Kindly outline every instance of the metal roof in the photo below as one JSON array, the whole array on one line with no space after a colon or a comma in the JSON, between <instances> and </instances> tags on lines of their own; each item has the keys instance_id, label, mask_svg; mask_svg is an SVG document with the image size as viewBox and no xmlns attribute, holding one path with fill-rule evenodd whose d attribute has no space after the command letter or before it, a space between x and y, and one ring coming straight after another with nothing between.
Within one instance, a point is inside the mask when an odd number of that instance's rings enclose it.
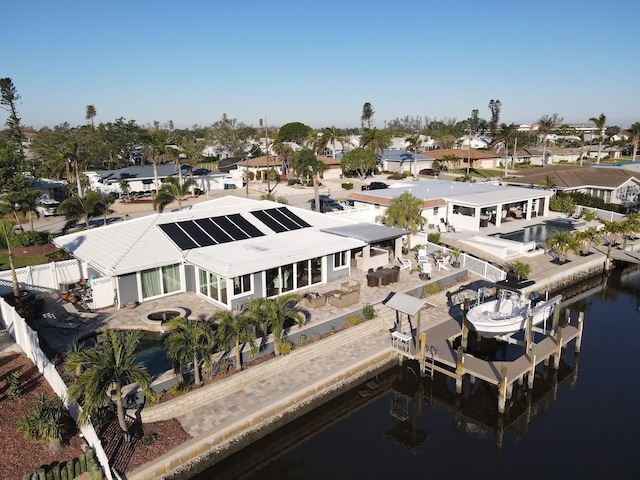
<instances>
[{"instance_id":1,"label":"metal roof","mask_svg":"<svg viewBox=\"0 0 640 480\"><path fill-rule=\"evenodd\" d=\"M428 303L426 300L421 299L398 292L391 292L382 303L388 307L413 317L424 305Z\"/></svg>"},{"instance_id":2,"label":"metal roof","mask_svg":"<svg viewBox=\"0 0 640 480\"><path fill-rule=\"evenodd\" d=\"M345 237L348 237L358 239L368 243L379 242L400 237L409 233L408 231L377 224L365 223L359 223L355 224L323 229L321 231Z\"/></svg>"}]
</instances>

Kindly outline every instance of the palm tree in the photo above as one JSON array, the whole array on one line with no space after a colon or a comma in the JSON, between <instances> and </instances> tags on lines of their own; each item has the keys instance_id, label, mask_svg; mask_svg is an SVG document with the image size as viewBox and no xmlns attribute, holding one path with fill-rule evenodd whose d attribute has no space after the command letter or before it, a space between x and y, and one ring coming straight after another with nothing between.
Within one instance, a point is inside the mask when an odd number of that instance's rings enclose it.
<instances>
[{"instance_id":1,"label":"palm tree","mask_svg":"<svg viewBox=\"0 0 640 480\"><path fill-rule=\"evenodd\" d=\"M539 183L540 187L544 189L545 190L550 190L554 188L555 184L553 179L550 175L546 175Z\"/></svg>"},{"instance_id":2,"label":"palm tree","mask_svg":"<svg viewBox=\"0 0 640 480\"><path fill-rule=\"evenodd\" d=\"M17 275L13 258L14 258L12 249L15 245L16 241L16 235L14 231L14 225L6 219L0 218L0 227L2 235L0 238L0 245L7 249L7 254L9 262L9 266L11 271L12 284L12 288L14 299L20 299L20 289L17 277Z\"/></svg>"},{"instance_id":3,"label":"palm tree","mask_svg":"<svg viewBox=\"0 0 640 480\"><path fill-rule=\"evenodd\" d=\"M413 233L417 233L424 225L426 220L422 215L422 202L416 197L409 192L405 192L393 199L389 207L385 213L384 220L385 225L409 230Z\"/></svg>"},{"instance_id":4,"label":"palm tree","mask_svg":"<svg viewBox=\"0 0 640 480\"><path fill-rule=\"evenodd\" d=\"M419 150L421 149L422 143L421 135L418 133L414 135L406 138L405 137L405 141L408 145L407 149L413 152L412 167L412 172L411 172L414 177L416 176L415 167L416 156L417 156Z\"/></svg>"},{"instance_id":5,"label":"palm tree","mask_svg":"<svg viewBox=\"0 0 640 480\"><path fill-rule=\"evenodd\" d=\"M102 215L106 207L103 197L96 192L92 191L88 191L84 197L74 196L67 199L60 203L57 208L58 213L65 217L67 223L63 229L65 232L80 219L84 219L86 229L90 229L90 220L95 217Z\"/></svg>"},{"instance_id":6,"label":"palm tree","mask_svg":"<svg viewBox=\"0 0 640 480\"><path fill-rule=\"evenodd\" d=\"M606 123L606 115L602 112L598 118L593 117L588 120L593 123L598 130L599 142L598 154L596 163L598 164L600 163L600 159L602 148L603 140L603 136Z\"/></svg>"},{"instance_id":7,"label":"palm tree","mask_svg":"<svg viewBox=\"0 0 640 480\"><path fill-rule=\"evenodd\" d=\"M176 317L170 321L168 326L171 330L164 342L168 356L174 361L176 372L179 372L182 365L192 361L194 374L194 383L198 386L202 384L200 368L199 364L201 360L207 365L210 365L211 359L211 354L215 349L216 345L215 338L215 326L213 322L202 320L193 320L182 317Z\"/></svg>"},{"instance_id":8,"label":"palm tree","mask_svg":"<svg viewBox=\"0 0 640 480\"><path fill-rule=\"evenodd\" d=\"M69 398L80 403L82 407L78 418L81 423L87 423L92 415L96 415L102 409L109 406L110 400L109 392L113 392L111 398L115 401L119 426L127 437L128 431L122 397L122 387L134 383L138 384L148 398L155 396L150 387L151 378L143 365L136 363L135 351L142 337L142 331L122 332L117 332L111 329L107 329L103 332L104 340L91 348L79 351L73 350L68 352L64 364L65 371L69 377L74 376L80 366L84 368L68 391Z\"/></svg>"},{"instance_id":9,"label":"palm tree","mask_svg":"<svg viewBox=\"0 0 640 480\"><path fill-rule=\"evenodd\" d=\"M635 122L637 123L632 124L628 130L628 135L629 135L633 150L632 153L632 162L635 162L636 158L636 153L638 149L638 144L640 140L640 122Z\"/></svg>"},{"instance_id":10,"label":"palm tree","mask_svg":"<svg viewBox=\"0 0 640 480\"><path fill-rule=\"evenodd\" d=\"M38 205L37 199L41 196L41 192L35 189L31 188L23 191L20 195L19 203L20 209L25 216L29 219L30 223L30 229L33 233L34 229L34 225L33 223L34 217L39 218L40 214L37 209Z\"/></svg>"},{"instance_id":11,"label":"palm tree","mask_svg":"<svg viewBox=\"0 0 640 480\"><path fill-rule=\"evenodd\" d=\"M583 256L589 253L592 246L600 244L600 239L598 230L594 227L590 227L584 230L575 231L574 235L575 239L581 245L581 249Z\"/></svg>"},{"instance_id":12,"label":"palm tree","mask_svg":"<svg viewBox=\"0 0 640 480\"><path fill-rule=\"evenodd\" d=\"M32 408L21 416L18 421L17 427L18 431L24 433L26 438L30 440L49 440L49 452L54 453L59 451L63 448L61 444L66 430L64 405L59 397L55 396L47 397L44 393L40 393L33 403Z\"/></svg>"},{"instance_id":13,"label":"palm tree","mask_svg":"<svg viewBox=\"0 0 640 480\"><path fill-rule=\"evenodd\" d=\"M285 325L289 320L297 323L300 329L304 322L303 318L300 312L294 309L292 304L300 301L301 296L293 293L289 293L272 298L260 298L251 302L249 309L249 316L253 317L263 325L265 333L271 328L274 338L274 349L275 355L280 355L280 348L284 342Z\"/></svg>"},{"instance_id":14,"label":"palm tree","mask_svg":"<svg viewBox=\"0 0 640 480\"><path fill-rule=\"evenodd\" d=\"M604 226L599 233L603 236L605 244L607 245L607 254L606 265L609 265L610 263L611 252L613 247L623 233L624 232L624 228L621 222L609 221L604 221Z\"/></svg>"},{"instance_id":15,"label":"palm tree","mask_svg":"<svg viewBox=\"0 0 640 480\"><path fill-rule=\"evenodd\" d=\"M542 159L543 167L546 163L546 156L547 138L548 134L553 132L556 128L562 121L561 116L560 118L556 112L552 115L543 115L538 121L538 133L543 135L543 157Z\"/></svg>"},{"instance_id":16,"label":"palm tree","mask_svg":"<svg viewBox=\"0 0 640 480\"><path fill-rule=\"evenodd\" d=\"M79 159L79 148L77 142L69 142L66 146L63 156L67 162L69 169L73 169L77 186L77 193L80 198L84 197L83 196L83 192L80 177L80 173L81 163ZM70 175L68 175L67 178L69 180ZM71 174L70 170L67 171Z\"/></svg>"},{"instance_id":17,"label":"palm tree","mask_svg":"<svg viewBox=\"0 0 640 480\"><path fill-rule=\"evenodd\" d=\"M511 272L516 275L519 282L523 278L527 278L531 272L531 265L518 261L514 261L511 266Z\"/></svg>"},{"instance_id":18,"label":"palm tree","mask_svg":"<svg viewBox=\"0 0 640 480\"><path fill-rule=\"evenodd\" d=\"M629 213L625 219L620 222L621 224L620 228L624 236L623 249L626 249L627 241L628 238L634 239L640 229L640 214L636 213Z\"/></svg>"},{"instance_id":19,"label":"palm tree","mask_svg":"<svg viewBox=\"0 0 640 480\"><path fill-rule=\"evenodd\" d=\"M338 136L337 130L335 126L325 128L322 132L322 136L320 138L321 143L323 144L322 149L324 155L324 150L329 143L332 143L332 158L335 159L337 154L335 153L336 147L336 143Z\"/></svg>"},{"instance_id":20,"label":"palm tree","mask_svg":"<svg viewBox=\"0 0 640 480\"><path fill-rule=\"evenodd\" d=\"M86 114L85 119L90 120L92 129L94 128L94 117L98 114L94 105L87 105L86 108Z\"/></svg>"},{"instance_id":21,"label":"palm tree","mask_svg":"<svg viewBox=\"0 0 640 480\"><path fill-rule=\"evenodd\" d=\"M319 160L317 156L309 149L305 148L296 153L293 158L292 164L292 168L296 173L298 175L312 175L314 191L315 205L320 206L319 195L319 177L327 168L326 164Z\"/></svg>"},{"instance_id":22,"label":"palm tree","mask_svg":"<svg viewBox=\"0 0 640 480\"><path fill-rule=\"evenodd\" d=\"M559 255L559 259L561 262L565 261L569 252L579 253L579 244L571 231L554 231L552 235L547 238L546 243L547 247L557 251Z\"/></svg>"},{"instance_id":23,"label":"palm tree","mask_svg":"<svg viewBox=\"0 0 640 480\"><path fill-rule=\"evenodd\" d=\"M365 129L362 134L360 140L360 146L368 148L379 154L383 154L384 150L391 144L391 133L374 128L372 129Z\"/></svg>"},{"instance_id":24,"label":"palm tree","mask_svg":"<svg viewBox=\"0 0 640 480\"><path fill-rule=\"evenodd\" d=\"M174 201L178 201L178 209L182 209L182 201L185 196L189 194L190 190L195 184L195 180L190 178L186 180L181 184L179 179L175 177L166 177L163 181L161 186L153 200L153 208L161 213L162 213L165 207Z\"/></svg>"},{"instance_id":25,"label":"palm tree","mask_svg":"<svg viewBox=\"0 0 640 480\"><path fill-rule=\"evenodd\" d=\"M255 335L255 331L260 325L260 321L254 317L249 315L235 314L227 310L215 312L213 319L217 324L217 331L216 336L221 347L229 348L233 345L235 348L235 363L236 371L242 370L242 357L241 353L245 344L249 345L251 357L255 356L258 352Z\"/></svg>"}]
</instances>

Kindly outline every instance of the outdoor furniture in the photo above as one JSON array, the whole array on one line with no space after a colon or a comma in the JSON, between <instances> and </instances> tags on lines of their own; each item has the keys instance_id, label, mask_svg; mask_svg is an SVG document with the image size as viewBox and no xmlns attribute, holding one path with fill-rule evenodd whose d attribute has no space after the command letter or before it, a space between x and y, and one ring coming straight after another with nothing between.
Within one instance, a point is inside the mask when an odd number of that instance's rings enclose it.
<instances>
[{"instance_id":1,"label":"outdoor furniture","mask_svg":"<svg viewBox=\"0 0 640 480\"><path fill-rule=\"evenodd\" d=\"M400 269L402 270L407 269L411 269L411 260L409 259L404 259L401 257L397 257L398 260L401 265L400 264Z\"/></svg>"},{"instance_id":2,"label":"outdoor furniture","mask_svg":"<svg viewBox=\"0 0 640 480\"><path fill-rule=\"evenodd\" d=\"M367 286L370 287L378 287L380 284L380 279L381 277L377 275L376 276L374 271L366 276L367 280Z\"/></svg>"},{"instance_id":3,"label":"outdoor furniture","mask_svg":"<svg viewBox=\"0 0 640 480\"><path fill-rule=\"evenodd\" d=\"M397 331L391 332L392 342L392 347L400 349L406 352L410 352L410 346L412 338L411 335L402 333Z\"/></svg>"},{"instance_id":4,"label":"outdoor furniture","mask_svg":"<svg viewBox=\"0 0 640 480\"><path fill-rule=\"evenodd\" d=\"M317 308L326 305L326 296L320 294L316 292L311 292L303 295L303 306L310 308Z\"/></svg>"},{"instance_id":5,"label":"outdoor furniture","mask_svg":"<svg viewBox=\"0 0 640 480\"><path fill-rule=\"evenodd\" d=\"M356 280L348 280L348 281L341 283L340 287L341 291L345 292L354 291L354 290L360 292L360 282Z\"/></svg>"},{"instance_id":6,"label":"outdoor furniture","mask_svg":"<svg viewBox=\"0 0 640 480\"><path fill-rule=\"evenodd\" d=\"M447 264L448 265L452 256L449 255L443 258L437 258L436 260L436 264L438 268L438 270L448 270Z\"/></svg>"},{"instance_id":7,"label":"outdoor furniture","mask_svg":"<svg viewBox=\"0 0 640 480\"><path fill-rule=\"evenodd\" d=\"M68 313L72 316L77 317L83 319L93 319L97 318L100 314L91 312L79 311L75 306L75 304L68 302L63 302L62 306L65 310Z\"/></svg>"},{"instance_id":8,"label":"outdoor furniture","mask_svg":"<svg viewBox=\"0 0 640 480\"><path fill-rule=\"evenodd\" d=\"M355 290L347 292L339 291L328 296L330 304L337 307L342 308L352 305L358 302L360 297L360 292Z\"/></svg>"},{"instance_id":9,"label":"outdoor furniture","mask_svg":"<svg viewBox=\"0 0 640 480\"><path fill-rule=\"evenodd\" d=\"M419 249L416 257L419 265L428 262L428 258L427 251L426 249Z\"/></svg>"}]
</instances>

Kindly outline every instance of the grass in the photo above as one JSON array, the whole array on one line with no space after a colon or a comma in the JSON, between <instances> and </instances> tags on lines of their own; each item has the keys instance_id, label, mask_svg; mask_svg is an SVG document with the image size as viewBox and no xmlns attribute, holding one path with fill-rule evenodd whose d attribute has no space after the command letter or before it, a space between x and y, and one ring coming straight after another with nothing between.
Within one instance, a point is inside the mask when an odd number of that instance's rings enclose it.
<instances>
[{"instance_id":1,"label":"grass","mask_svg":"<svg viewBox=\"0 0 640 480\"><path fill-rule=\"evenodd\" d=\"M472 168L468 170L472 177L482 178L486 178L501 177L504 173L504 171L499 169L476 169ZM467 169L465 168L456 169L450 170L450 174L451 173L462 175L466 175Z\"/></svg>"},{"instance_id":2,"label":"grass","mask_svg":"<svg viewBox=\"0 0 640 480\"><path fill-rule=\"evenodd\" d=\"M21 268L27 266L33 266L43 264L48 262L46 255L42 254L43 255L38 255L26 257L18 257L14 255L13 259L15 268ZM0 253L0 270L10 270L9 262L8 253L4 251Z\"/></svg>"}]
</instances>

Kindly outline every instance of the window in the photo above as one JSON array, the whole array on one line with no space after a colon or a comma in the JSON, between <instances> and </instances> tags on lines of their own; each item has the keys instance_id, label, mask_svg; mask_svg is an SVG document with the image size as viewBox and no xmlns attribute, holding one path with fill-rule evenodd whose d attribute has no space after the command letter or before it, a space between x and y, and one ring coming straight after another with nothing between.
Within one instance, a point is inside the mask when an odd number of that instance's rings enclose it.
<instances>
[{"instance_id":1,"label":"window","mask_svg":"<svg viewBox=\"0 0 640 480\"><path fill-rule=\"evenodd\" d=\"M234 291L234 295L239 295L245 293L252 292L251 279L251 275L247 274L233 278Z\"/></svg>"},{"instance_id":2,"label":"window","mask_svg":"<svg viewBox=\"0 0 640 480\"><path fill-rule=\"evenodd\" d=\"M181 290L181 278L179 264L171 265L142 271L140 275L143 299L151 298Z\"/></svg>"},{"instance_id":3,"label":"window","mask_svg":"<svg viewBox=\"0 0 640 480\"><path fill-rule=\"evenodd\" d=\"M199 285L199 292L223 304L227 304L227 279L205 270L199 269L198 275ZM235 290L235 283L234 288Z\"/></svg>"},{"instance_id":4,"label":"window","mask_svg":"<svg viewBox=\"0 0 640 480\"><path fill-rule=\"evenodd\" d=\"M349 257L348 255L349 251L345 251L343 252L335 253L334 256L334 269L339 269L344 268L348 266Z\"/></svg>"}]
</instances>

